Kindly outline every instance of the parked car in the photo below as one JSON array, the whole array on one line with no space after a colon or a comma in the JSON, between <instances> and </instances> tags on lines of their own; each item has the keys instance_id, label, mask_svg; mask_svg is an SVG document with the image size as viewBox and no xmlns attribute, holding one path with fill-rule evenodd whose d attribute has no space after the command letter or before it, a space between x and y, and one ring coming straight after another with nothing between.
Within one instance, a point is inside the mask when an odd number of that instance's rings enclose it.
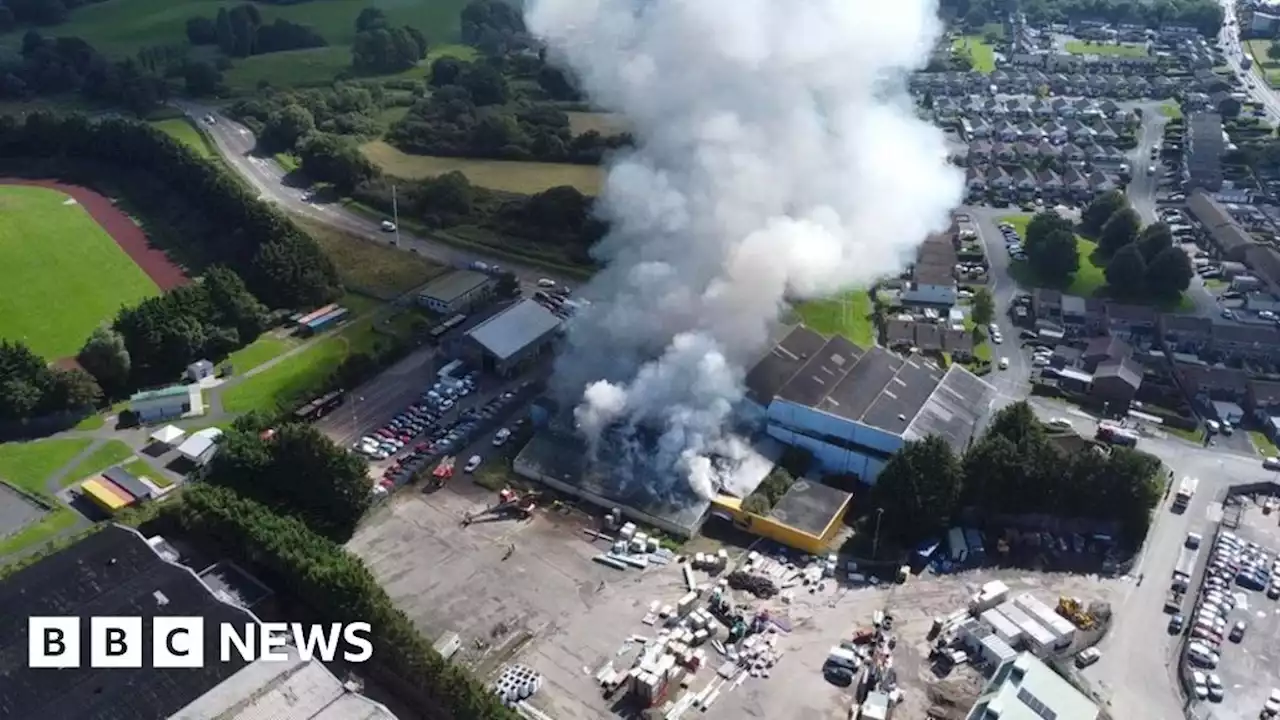
<instances>
[{"instance_id":1,"label":"parked car","mask_svg":"<svg viewBox=\"0 0 1280 720\"><path fill-rule=\"evenodd\" d=\"M381 230L385 232L395 232L397 228L396 224L389 220L383 220L380 225Z\"/></svg>"},{"instance_id":2,"label":"parked car","mask_svg":"<svg viewBox=\"0 0 1280 720\"><path fill-rule=\"evenodd\" d=\"M471 473L478 469L482 462L481 456L477 455L472 455L464 467L464 472Z\"/></svg>"},{"instance_id":3,"label":"parked car","mask_svg":"<svg viewBox=\"0 0 1280 720\"><path fill-rule=\"evenodd\" d=\"M1077 666L1081 668L1087 667L1095 663L1100 659L1101 653L1096 647L1089 647L1077 654L1075 661Z\"/></svg>"}]
</instances>

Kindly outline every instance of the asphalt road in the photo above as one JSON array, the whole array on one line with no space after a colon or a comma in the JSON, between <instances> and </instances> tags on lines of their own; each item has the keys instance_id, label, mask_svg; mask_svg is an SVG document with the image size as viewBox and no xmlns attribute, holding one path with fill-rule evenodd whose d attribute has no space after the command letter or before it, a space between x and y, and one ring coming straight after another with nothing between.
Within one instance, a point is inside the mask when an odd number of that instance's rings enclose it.
<instances>
[{"instance_id":1,"label":"asphalt road","mask_svg":"<svg viewBox=\"0 0 1280 720\"><path fill-rule=\"evenodd\" d=\"M335 205L305 200L305 188L285 184L286 172L274 160L255 156L256 138L249 129L220 113L217 109L185 101L173 101L174 105L203 127L226 162L258 190L261 199L271 202L289 213L309 218L370 240L388 244L396 243L397 234L382 231L379 223ZM411 251L442 264L455 267L466 267L474 261L496 264L515 273L522 283L531 286L540 278L549 278L569 287L577 286L581 281L548 270L471 250L455 247L437 240L412 235L402 230L398 235L398 246L407 252ZM217 121L212 124L206 123L204 119L211 114Z\"/></svg>"},{"instance_id":2,"label":"asphalt road","mask_svg":"<svg viewBox=\"0 0 1280 720\"><path fill-rule=\"evenodd\" d=\"M1021 212L1016 208L962 207L959 211L968 213L972 217L980 239L983 243L990 267L988 287L995 302L995 321L1005 341L999 345L992 344L992 360L998 364L1003 356L1009 358L1009 368L1003 371L998 368L985 378L1000 392L999 404L1003 405L1023 399L1030 391L1031 362L1020 346L1019 334L1021 329L1015 326L1009 316L1009 309L1018 288L1008 272L1010 260L1002 235L997 228L998 218Z\"/></svg>"},{"instance_id":3,"label":"asphalt road","mask_svg":"<svg viewBox=\"0 0 1280 720\"><path fill-rule=\"evenodd\" d=\"M1224 22L1219 38L1225 49L1224 53L1229 65L1237 76L1244 82L1246 90L1253 100L1263 106L1267 112L1267 120L1273 124L1280 123L1280 96L1268 86L1260 68L1255 62L1253 70L1244 70L1241 65L1241 61L1248 56L1238 34L1238 24ZM1235 17L1235 0L1223 0L1223 4L1228 22Z\"/></svg>"}]
</instances>

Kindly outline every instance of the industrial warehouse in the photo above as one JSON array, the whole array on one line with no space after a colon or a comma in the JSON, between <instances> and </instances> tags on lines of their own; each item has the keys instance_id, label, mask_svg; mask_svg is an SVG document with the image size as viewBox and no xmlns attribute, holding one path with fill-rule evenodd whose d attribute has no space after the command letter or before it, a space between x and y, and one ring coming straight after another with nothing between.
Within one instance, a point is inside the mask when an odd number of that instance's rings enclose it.
<instances>
[{"instance_id":1,"label":"industrial warehouse","mask_svg":"<svg viewBox=\"0 0 1280 720\"><path fill-rule=\"evenodd\" d=\"M562 319L540 304L526 298L468 330L459 350L461 355L489 372L505 377L514 375L543 354L549 348L561 327Z\"/></svg>"},{"instance_id":2,"label":"industrial warehouse","mask_svg":"<svg viewBox=\"0 0 1280 720\"><path fill-rule=\"evenodd\" d=\"M996 389L958 365L945 370L922 356L899 357L877 346L865 351L842 337L826 338L805 326L795 327L746 374L747 396L765 412L768 435L786 444L809 449L826 474L852 474L871 484L892 455L907 442L935 435L942 437L959 453L979 431L994 404Z\"/></svg>"}]
</instances>

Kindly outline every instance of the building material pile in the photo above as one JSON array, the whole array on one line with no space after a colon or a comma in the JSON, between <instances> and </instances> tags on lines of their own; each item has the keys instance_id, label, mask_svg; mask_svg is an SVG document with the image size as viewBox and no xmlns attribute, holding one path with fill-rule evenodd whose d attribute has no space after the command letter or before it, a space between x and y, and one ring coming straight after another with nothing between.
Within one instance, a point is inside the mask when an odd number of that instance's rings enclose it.
<instances>
[{"instance_id":1,"label":"building material pile","mask_svg":"<svg viewBox=\"0 0 1280 720\"><path fill-rule=\"evenodd\" d=\"M513 706L521 701L528 699L541 688L543 681L542 676L526 666L520 665L513 665L505 668L495 683L494 691L507 706Z\"/></svg>"},{"instance_id":2,"label":"building material pile","mask_svg":"<svg viewBox=\"0 0 1280 720\"><path fill-rule=\"evenodd\" d=\"M779 588L769 578L743 571L735 571L726 578L730 589L748 591L759 599L768 599L778 594Z\"/></svg>"}]
</instances>

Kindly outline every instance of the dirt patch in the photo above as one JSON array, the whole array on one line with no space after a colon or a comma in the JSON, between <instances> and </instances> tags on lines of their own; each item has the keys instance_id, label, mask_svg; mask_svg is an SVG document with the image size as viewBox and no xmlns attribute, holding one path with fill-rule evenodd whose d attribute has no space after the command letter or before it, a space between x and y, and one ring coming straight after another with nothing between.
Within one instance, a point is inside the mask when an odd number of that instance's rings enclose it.
<instances>
[{"instance_id":1,"label":"dirt patch","mask_svg":"<svg viewBox=\"0 0 1280 720\"><path fill-rule=\"evenodd\" d=\"M151 278L163 292L186 284L190 281L182 269L172 262L164 252L151 246L142 228L130 218L108 198L96 192L80 186L66 184L52 180L40 180L17 178L0 178L0 185L17 185L42 187L58 191L67 195L86 210L90 215L112 238L123 251Z\"/></svg>"}]
</instances>

